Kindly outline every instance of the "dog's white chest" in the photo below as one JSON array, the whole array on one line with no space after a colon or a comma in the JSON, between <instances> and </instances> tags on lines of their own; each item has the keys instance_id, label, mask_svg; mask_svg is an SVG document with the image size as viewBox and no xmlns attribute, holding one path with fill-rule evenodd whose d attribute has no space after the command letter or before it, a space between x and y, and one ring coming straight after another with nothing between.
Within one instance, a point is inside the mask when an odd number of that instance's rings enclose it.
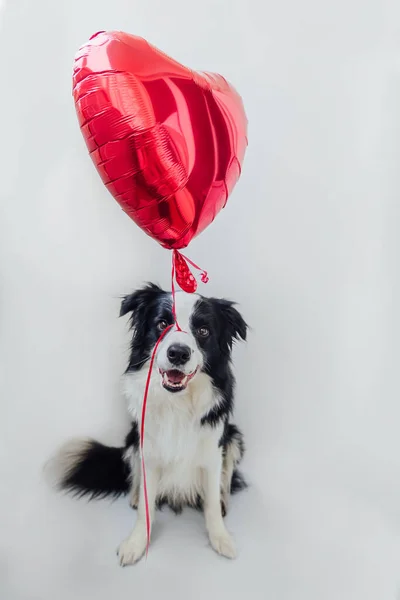
<instances>
[{"instance_id":1,"label":"dog's white chest","mask_svg":"<svg viewBox=\"0 0 400 600\"><path fill-rule=\"evenodd\" d=\"M196 466L201 466L203 457L207 452L207 443L210 437L210 433L207 428L201 427L199 419L187 410L175 410L168 406L159 406L153 410L149 410L146 416L145 441L145 453L155 459L159 464L166 466L170 464L186 463Z\"/></svg>"},{"instance_id":2,"label":"dog's white chest","mask_svg":"<svg viewBox=\"0 0 400 600\"><path fill-rule=\"evenodd\" d=\"M195 498L201 491L203 487L203 469L213 462L216 453L221 432L208 427L201 426L199 421L185 411L170 411L166 408L165 410L152 411L146 425L147 429L145 433L145 459L160 469L160 480L159 485L160 495L179 498Z\"/></svg>"},{"instance_id":3,"label":"dog's white chest","mask_svg":"<svg viewBox=\"0 0 400 600\"><path fill-rule=\"evenodd\" d=\"M198 479L201 469L209 464L214 459L222 433L222 425L219 427L201 426L201 418L214 405L216 400L213 389L207 379L199 377L199 384L191 394L179 394L173 395L164 391L155 379L150 388L145 420L144 453L146 463L161 469L163 483L161 487L167 490L175 489L186 490L200 485ZM143 382L139 374L132 374L126 378L124 387L130 413L140 422L143 393Z\"/></svg>"}]
</instances>

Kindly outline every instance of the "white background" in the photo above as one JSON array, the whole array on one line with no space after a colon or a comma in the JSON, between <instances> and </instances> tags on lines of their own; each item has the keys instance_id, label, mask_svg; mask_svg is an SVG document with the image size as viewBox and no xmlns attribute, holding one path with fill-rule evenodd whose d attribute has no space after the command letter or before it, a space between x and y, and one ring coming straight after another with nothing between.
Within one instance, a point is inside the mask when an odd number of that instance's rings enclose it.
<instances>
[{"instance_id":1,"label":"white background","mask_svg":"<svg viewBox=\"0 0 400 600\"><path fill-rule=\"evenodd\" d=\"M5 600L107 600L115 598L243 598L277 600L394 600L400 598L400 398L399 394L400 214L400 6L398 0L203 0L199 3L188 0L8 0L0 8L0 152L1 156L0 215L1 288L0 337L1 387L0 597ZM118 445L128 428L118 380L127 359L127 323L117 319L120 296L149 279L169 285L169 254L135 227L105 190L88 156L77 122L71 95L71 67L75 51L96 30L117 28L141 35L190 67L224 73L242 93L250 122L249 145L242 177L226 208L213 225L191 245L190 256L210 271L211 281L205 292L236 298L253 329L247 345L237 350L237 420L247 435L248 452L244 468L253 486L234 500L228 523L240 550L235 563L219 558L208 548L201 515L186 512L182 518L161 515L147 563L123 570L116 565L115 548L131 529L135 516L124 501L89 504L53 494L42 481L42 466L54 449L71 435L91 435Z\"/></svg>"}]
</instances>

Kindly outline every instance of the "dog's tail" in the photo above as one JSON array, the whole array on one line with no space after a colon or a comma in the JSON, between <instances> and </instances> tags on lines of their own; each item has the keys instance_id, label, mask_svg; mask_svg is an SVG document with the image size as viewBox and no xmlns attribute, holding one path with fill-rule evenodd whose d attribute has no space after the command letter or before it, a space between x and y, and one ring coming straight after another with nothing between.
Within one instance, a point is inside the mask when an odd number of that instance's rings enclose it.
<instances>
[{"instance_id":1,"label":"dog's tail","mask_svg":"<svg viewBox=\"0 0 400 600\"><path fill-rule=\"evenodd\" d=\"M109 497L115 498L128 493L130 482L130 469L128 461L124 459L124 448L109 447L91 439L79 439L67 442L47 465L47 471L56 487L60 490L72 493L75 497L87 497L91 500Z\"/></svg>"}]
</instances>

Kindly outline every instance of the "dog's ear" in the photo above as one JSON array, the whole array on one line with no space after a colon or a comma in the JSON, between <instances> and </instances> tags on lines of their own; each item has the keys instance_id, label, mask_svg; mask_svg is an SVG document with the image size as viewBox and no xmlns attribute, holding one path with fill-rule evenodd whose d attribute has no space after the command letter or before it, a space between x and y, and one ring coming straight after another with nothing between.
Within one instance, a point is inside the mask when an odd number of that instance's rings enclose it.
<instances>
[{"instance_id":1,"label":"dog's ear","mask_svg":"<svg viewBox=\"0 0 400 600\"><path fill-rule=\"evenodd\" d=\"M155 298L164 293L162 289L155 284L149 283L149 284L127 296L123 297L120 310L120 317L124 316L129 313L132 313L132 317L136 313L148 307Z\"/></svg>"},{"instance_id":2,"label":"dog's ear","mask_svg":"<svg viewBox=\"0 0 400 600\"><path fill-rule=\"evenodd\" d=\"M220 320L222 328L222 339L231 351L234 340L241 340L246 341L248 326L241 314L235 307L235 303L231 301L223 299L221 299L216 302L218 313L218 317Z\"/></svg>"}]
</instances>

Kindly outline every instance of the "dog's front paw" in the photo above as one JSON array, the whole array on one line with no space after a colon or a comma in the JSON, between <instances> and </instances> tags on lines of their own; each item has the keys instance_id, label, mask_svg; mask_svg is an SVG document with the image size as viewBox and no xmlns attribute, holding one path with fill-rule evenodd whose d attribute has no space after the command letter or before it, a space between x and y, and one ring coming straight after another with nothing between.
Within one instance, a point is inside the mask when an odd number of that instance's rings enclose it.
<instances>
[{"instance_id":1,"label":"dog's front paw","mask_svg":"<svg viewBox=\"0 0 400 600\"><path fill-rule=\"evenodd\" d=\"M119 560L121 566L133 565L140 560L144 553L146 549L146 536L133 532L132 535L122 542L119 547L117 553Z\"/></svg>"},{"instance_id":2,"label":"dog's front paw","mask_svg":"<svg viewBox=\"0 0 400 600\"><path fill-rule=\"evenodd\" d=\"M219 532L215 534L209 533L210 541L213 548L217 553L228 558L232 559L236 558L236 550L235 545L232 538L229 533L225 530L226 531Z\"/></svg>"}]
</instances>

